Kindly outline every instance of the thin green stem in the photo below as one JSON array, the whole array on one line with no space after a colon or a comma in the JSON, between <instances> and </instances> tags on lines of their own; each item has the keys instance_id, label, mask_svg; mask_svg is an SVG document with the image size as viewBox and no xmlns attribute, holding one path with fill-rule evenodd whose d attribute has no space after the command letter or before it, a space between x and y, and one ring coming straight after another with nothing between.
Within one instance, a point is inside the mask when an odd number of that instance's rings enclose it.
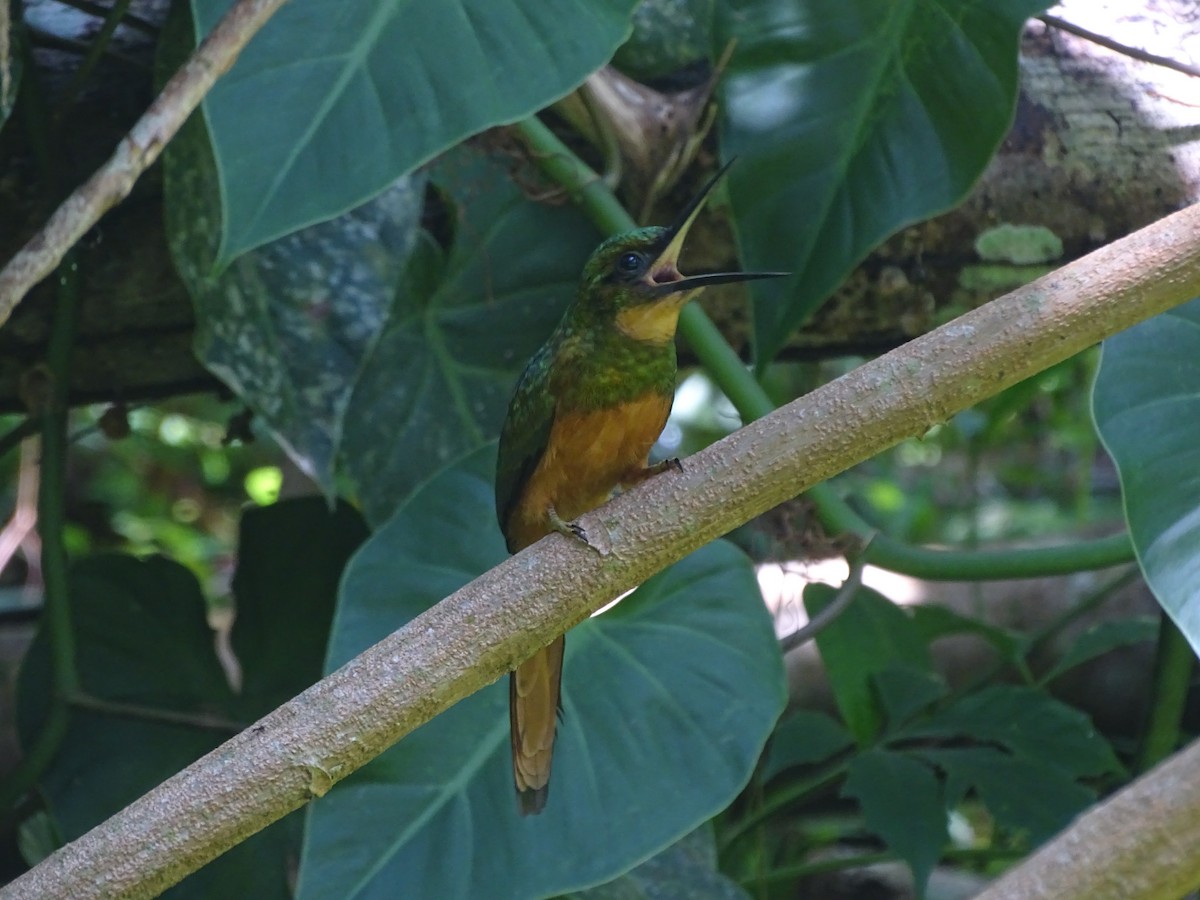
<instances>
[{"instance_id":1,"label":"thin green stem","mask_svg":"<svg viewBox=\"0 0 1200 900\"><path fill-rule=\"evenodd\" d=\"M0 788L0 816L7 815L35 784L57 754L69 725L70 710L67 697L79 690L75 640L69 604L69 562L65 541L66 460L69 443L68 431L70 366L76 331L79 290L76 254L70 250L59 266L55 309L46 357L51 380L43 409L32 411L41 424L42 453L38 499L38 529L42 547L41 562L44 590L43 626L50 639L52 685L46 719L20 762ZM25 122L44 183L53 185L54 178L45 109L31 69L27 69L22 85L22 104Z\"/></svg>"},{"instance_id":2,"label":"thin green stem","mask_svg":"<svg viewBox=\"0 0 1200 900\"><path fill-rule=\"evenodd\" d=\"M81 89L90 77L96 66L109 48L114 33L128 11L132 0L116 0L112 8L107 11L103 25L92 39L84 57L64 92L54 115L55 122L59 122L74 105Z\"/></svg>"},{"instance_id":3,"label":"thin green stem","mask_svg":"<svg viewBox=\"0 0 1200 900\"><path fill-rule=\"evenodd\" d=\"M1135 559L1127 534L1055 547L982 551L938 550L915 546L881 534L848 505L829 484L820 484L807 492L824 524L834 534L852 533L864 541L875 537L864 555L865 562L900 573L933 580L993 580L1044 577L1111 566ZM574 196L600 230L614 234L637 226L599 177L535 116L514 125L513 132L526 144L537 167ZM776 408L769 395L698 304L689 304L680 315L679 330L711 377L735 406L745 423L764 416Z\"/></svg>"},{"instance_id":4,"label":"thin green stem","mask_svg":"<svg viewBox=\"0 0 1200 900\"><path fill-rule=\"evenodd\" d=\"M760 806L748 811L744 817L727 828L719 838L720 850L725 851L776 813L832 783L844 774L847 760L840 760L822 767L807 777L790 783L771 793Z\"/></svg>"},{"instance_id":5,"label":"thin green stem","mask_svg":"<svg viewBox=\"0 0 1200 900\"><path fill-rule=\"evenodd\" d=\"M1034 654L1074 622L1111 599L1114 593L1140 577L1140 569L1131 565L1117 575L1087 593L1075 604L1035 632L1029 635L1027 656ZM1038 685L1047 684L1048 680L1041 680Z\"/></svg>"},{"instance_id":6,"label":"thin green stem","mask_svg":"<svg viewBox=\"0 0 1200 900\"><path fill-rule=\"evenodd\" d=\"M58 0L64 5L72 7L100 18L107 18L111 8L86 0ZM160 29L148 21L133 14L125 14L121 22L128 27L139 30L152 37L157 37Z\"/></svg>"},{"instance_id":7,"label":"thin green stem","mask_svg":"<svg viewBox=\"0 0 1200 900\"><path fill-rule=\"evenodd\" d=\"M41 562L44 585L43 627L50 637L52 685L45 721L20 762L0 788L0 815L6 815L34 785L52 761L65 738L71 714L67 697L78 691L75 639L69 604L69 562L64 537L68 412L69 366L75 331L78 296L78 281L74 253L69 253L60 269L57 302L48 355L51 383L48 401L42 416L42 453L38 505L38 528L42 546Z\"/></svg>"},{"instance_id":8,"label":"thin green stem","mask_svg":"<svg viewBox=\"0 0 1200 900\"><path fill-rule=\"evenodd\" d=\"M691 347L709 375L731 401L745 423L767 415L775 409L775 404L716 326L699 305L692 302L683 309L679 322L679 331Z\"/></svg>"},{"instance_id":9,"label":"thin green stem","mask_svg":"<svg viewBox=\"0 0 1200 900\"><path fill-rule=\"evenodd\" d=\"M1128 534L1123 532L1114 535L1060 546L969 551L932 549L909 544L878 533L863 556L867 562L886 569L929 580L1004 580L1046 577L1102 568L1133 562L1136 558ZM870 536L875 530L826 482L812 488L807 495L815 504L822 521L831 532Z\"/></svg>"},{"instance_id":10,"label":"thin green stem","mask_svg":"<svg viewBox=\"0 0 1200 900\"><path fill-rule=\"evenodd\" d=\"M1180 727L1195 661L1195 654L1183 633L1164 612L1161 616L1160 632L1157 647L1153 681L1153 703L1137 761L1137 770L1142 773L1152 768L1176 750L1180 740Z\"/></svg>"},{"instance_id":11,"label":"thin green stem","mask_svg":"<svg viewBox=\"0 0 1200 900\"><path fill-rule=\"evenodd\" d=\"M68 703L73 707L111 716L144 721L183 725L199 729L215 731L230 734L237 734L246 727L245 723L219 716L200 713L188 713L175 710L154 708L135 704L110 701L83 693L75 693L67 696Z\"/></svg>"},{"instance_id":12,"label":"thin green stem","mask_svg":"<svg viewBox=\"0 0 1200 900\"><path fill-rule=\"evenodd\" d=\"M754 887L784 881L790 881L835 871L840 871L900 860L894 852L880 852L848 857L838 857L779 867L766 872L758 873L739 879L745 887ZM1008 861L1022 858L1028 854L1028 849L999 847L995 848L950 848L944 851L941 857L942 861L964 864L986 864L998 861Z\"/></svg>"},{"instance_id":13,"label":"thin green stem","mask_svg":"<svg viewBox=\"0 0 1200 900\"><path fill-rule=\"evenodd\" d=\"M512 125L513 133L526 144L534 162L544 174L567 191L584 209L599 229L606 233L617 233L637 228L637 224L605 184L602 178L581 160L535 115Z\"/></svg>"},{"instance_id":14,"label":"thin green stem","mask_svg":"<svg viewBox=\"0 0 1200 900\"><path fill-rule=\"evenodd\" d=\"M862 585L864 563L862 553L849 555L849 573L837 593L833 601L814 616L804 626L780 641L781 651L786 654L805 643L815 639L819 634L833 624L850 606Z\"/></svg>"}]
</instances>

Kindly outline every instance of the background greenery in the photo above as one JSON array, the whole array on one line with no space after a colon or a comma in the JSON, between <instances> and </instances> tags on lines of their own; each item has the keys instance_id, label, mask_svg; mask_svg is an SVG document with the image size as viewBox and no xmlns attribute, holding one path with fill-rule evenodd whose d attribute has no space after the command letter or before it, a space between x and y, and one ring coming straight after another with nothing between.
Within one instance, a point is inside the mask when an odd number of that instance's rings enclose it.
<instances>
[{"instance_id":1,"label":"background greenery","mask_svg":"<svg viewBox=\"0 0 1200 900\"><path fill-rule=\"evenodd\" d=\"M494 442L514 378L570 300L583 260L603 235L632 221L536 114L614 55L633 73L710 65L736 41L720 83L718 120L678 198L719 158L740 157L718 201L746 267L792 270L794 277L753 287L753 377L695 307L681 327L701 366L688 383L713 401L682 409L670 432L680 448L696 448L854 363L800 364L776 359L786 337L887 234L959 203L1000 144L1015 105L1019 28L1042 4L1009 0L699 0L642 5L629 1L464 0L458 5L292 0L255 40L166 154L166 227L176 265L196 303L198 354L235 398L183 400L129 412L129 436L111 441L94 427L100 411L73 414L61 534L75 561L63 592L70 615L48 615L21 668L17 713L28 760L7 786L9 803L36 787L14 818L24 860L35 862L504 557L490 497ZM421 729L307 809L252 838L169 892L171 896L642 896L786 896L813 871L898 857L922 886L940 860L988 873L1029 851L1098 797L1176 746L1192 655L1170 623L1134 616L1082 633L1049 671L1036 662L1047 633L1010 630L937 607L903 608L868 588L818 637L834 707L788 711L778 643L747 556L812 551L811 544L752 527L694 554L571 634L553 799L542 817L520 820L509 787L504 686L483 690ZM814 513L835 532L883 531L864 556L887 553L893 569L954 578L966 552L1013 539L1078 534L1046 556L999 550L972 570L984 580L1129 562L1130 539L1086 540L1120 513L1117 493L1103 490L1102 439L1119 468L1130 538L1153 591L1188 642L1200 639L1194 596L1199 482L1194 474L1198 312L1189 306L1110 341L1095 380L1093 428L1088 393L1098 354L1066 362L813 492ZM1149 725L1140 733L1105 735L1048 689L1067 670L1115 648L1159 638L1160 663ZM160 38L160 63L169 72L225 9L220 0L176 6ZM958 633L990 644L997 664L966 685L947 683L930 645ZM325 496L274 500L282 468L308 472ZM243 407L253 410L259 443L225 447L225 422ZM811 615L833 602L832 590L814 586L803 597ZM930 558L915 545L936 542L952 549ZM600 169L603 154L566 135ZM49 438L46 472L64 461Z\"/></svg>"}]
</instances>

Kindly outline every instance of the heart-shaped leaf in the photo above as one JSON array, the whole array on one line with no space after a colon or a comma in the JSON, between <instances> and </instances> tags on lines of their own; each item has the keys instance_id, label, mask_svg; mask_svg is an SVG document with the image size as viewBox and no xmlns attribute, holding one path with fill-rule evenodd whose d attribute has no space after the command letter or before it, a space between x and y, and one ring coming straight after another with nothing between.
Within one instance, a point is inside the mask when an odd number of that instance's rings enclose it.
<instances>
[{"instance_id":1,"label":"heart-shaped leaf","mask_svg":"<svg viewBox=\"0 0 1200 900\"><path fill-rule=\"evenodd\" d=\"M728 804L745 783L785 700L779 651L750 565L733 546L717 542L648 581L614 608L570 631L563 680L563 707L549 804L541 816L519 817L511 776L506 683L477 692L413 733L310 807L299 889L300 898L390 896L415 892L443 899L544 897L605 882L678 839ZM413 495L358 553L343 582L328 666L335 667L505 557L504 543L494 522L492 479L494 447L437 476Z\"/></svg>"},{"instance_id":2,"label":"heart-shaped leaf","mask_svg":"<svg viewBox=\"0 0 1200 900\"><path fill-rule=\"evenodd\" d=\"M654 898L701 898L705 900L747 900L748 895L740 886L717 869L717 853L711 825L707 823L613 881L596 887L568 895L569 900L646 900Z\"/></svg>"},{"instance_id":3,"label":"heart-shaped leaf","mask_svg":"<svg viewBox=\"0 0 1200 900\"><path fill-rule=\"evenodd\" d=\"M919 751L917 755L939 767L946 775L946 792L952 803L958 803L968 791L973 789L999 824L1015 832L1026 834L1035 845L1054 835L1096 799L1096 792L1065 775L1062 770L1041 760L1007 753L992 747L967 747Z\"/></svg>"},{"instance_id":4,"label":"heart-shaped leaf","mask_svg":"<svg viewBox=\"0 0 1200 900\"><path fill-rule=\"evenodd\" d=\"M425 232L399 282L397 305L354 382L344 421L340 464L356 489L369 521L382 522L411 490L439 470L497 437L516 377L577 293L580 270L599 239L593 227L574 209L533 203L513 184L501 163L466 148L441 159L431 176L450 195L455 221L453 245L445 251Z\"/></svg>"},{"instance_id":5,"label":"heart-shaped leaf","mask_svg":"<svg viewBox=\"0 0 1200 900\"><path fill-rule=\"evenodd\" d=\"M425 176L403 178L372 201L340 217L262 246L219 274L214 268L217 173L199 118L191 120L171 147L166 162L167 219L173 257L198 309L197 350L205 364L258 413L295 460L332 497L338 470L346 474L369 519L381 522L417 483L496 436L514 379L575 294L582 264L597 242L596 232L577 210L532 202L514 185L504 165L466 147L443 157L433 171L449 221L447 249L420 227Z\"/></svg>"},{"instance_id":6,"label":"heart-shaped leaf","mask_svg":"<svg viewBox=\"0 0 1200 900\"><path fill-rule=\"evenodd\" d=\"M781 721L773 734L760 774L763 781L768 781L776 775L793 767L819 763L836 754L851 748L854 742L848 731L828 715L808 710L801 709L790 713Z\"/></svg>"},{"instance_id":7,"label":"heart-shaped leaf","mask_svg":"<svg viewBox=\"0 0 1200 900\"><path fill-rule=\"evenodd\" d=\"M723 154L741 158L730 176L729 191L743 261L747 268L793 272L793 278L754 283L754 332L757 364L763 366L871 248L901 227L959 203L992 156L1010 123L1017 92L1017 46L1023 21L1048 5L1038 0L757 0L723 4L717 45L738 41L722 86L721 125Z\"/></svg>"},{"instance_id":8,"label":"heart-shaped leaf","mask_svg":"<svg viewBox=\"0 0 1200 900\"><path fill-rule=\"evenodd\" d=\"M864 746L877 737L884 725L884 710L872 683L872 676L899 663L916 670L929 671L932 665L927 645L922 641L908 613L872 589L860 587L850 605L829 625L819 633L816 640L842 718L860 746ZM804 590L804 601L810 620L834 600L836 592L826 585L812 584Z\"/></svg>"},{"instance_id":9,"label":"heart-shaped leaf","mask_svg":"<svg viewBox=\"0 0 1200 900\"><path fill-rule=\"evenodd\" d=\"M240 695L232 692L215 652L213 631L206 624L206 605L194 576L185 567L161 558L92 557L72 568L71 603L82 689L93 702L72 712L68 734L39 785L61 834L69 840L79 836L228 738L232 733L319 679L337 579L348 556L366 534L361 518L346 505L332 513L315 497L248 511L242 524L240 564L234 582L238 613L232 636L243 678ZM285 900L303 818L294 814L254 835L172 888L165 896L176 898L228 897L231 884L239 896ZM52 690L49 643L40 632L25 661L17 701L24 740L35 734Z\"/></svg>"},{"instance_id":10,"label":"heart-shaped leaf","mask_svg":"<svg viewBox=\"0 0 1200 900\"><path fill-rule=\"evenodd\" d=\"M920 894L948 839L947 819L942 786L931 767L907 755L871 748L851 761L842 794L856 799L861 807L868 827L882 838L910 866Z\"/></svg>"},{"instance_id":11,"label":"heart-shaped leaf","mask_svg":"<svg viewBox=\"0 0 1200 900\"><path fill-rule=\"evenodd\" d=\"M407 172L472 134L528 116L574 88L609 58L629 32L633 0L457 0L453 2L411 2L407 0L296 0L283 6L239 56L233 69L218 81L203 103L220 175L220 238L215 260L221 268L249 249L358 207ZM230 0L191 0L198 38L206 35L230 5Z\"/></svg>"},{"instance_id":12,"label":"heart-shaped leaf","mask_svg":"<svg viewBox=\"0 0 1200 900\"><path fill-rule=\"evenodd\" d=\"M1200 649L1200 299L1138 324L1105 342L1093 395L1093 412L1101 439L1119 469L1127 521L1139 562L1155 596L1198 653Z\"/></svg>"}]
</instances>

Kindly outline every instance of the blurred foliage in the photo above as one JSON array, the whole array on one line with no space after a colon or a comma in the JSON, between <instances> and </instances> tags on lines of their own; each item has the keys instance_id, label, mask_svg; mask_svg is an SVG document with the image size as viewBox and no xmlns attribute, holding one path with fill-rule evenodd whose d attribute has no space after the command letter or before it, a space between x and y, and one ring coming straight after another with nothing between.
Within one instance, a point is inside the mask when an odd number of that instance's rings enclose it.
<instances>
[{"instance_id":1,"label":"blurred foliage","mask_svg":"<svg viewBox=\"0 0 1200 900\"><path fill-rule=\"evenodd\" d=\"M75 415L75 450L71 459L71 479L80 487L75 494L78 510L70 517L81 526L73 532L72 550L80 555L115 549L135 555L162 554L190 568L205 586L216 586L220 577L228 578L239 521L246 503L263 504L271 499L254 487L264 473L277 472L282 456L268 436L262 441L226 443L228 421L241 407L202 396L181 398L162 405L134 408L128 412L129 435L111 441L97 425L106 410L94 406Z\"/></svg>"},{"instance_id":2,"label":"blurred foliage","mask_svg":"<svg viewBox=\"0 0 1200 900\"><path fill-rule=\"evenodd\" d=\"M433 3L415 18L357 15L342 3L288 4L216 90L166 159L167 225L175 261L198 307L200 354L237 398L188 397L127 410L90 408L72 415L67 523L81 696L15 845L33 863L504 556L491 508L491 448L513 380L574 293L575 274L599 236L584 215L542 184L505 134L469 135L530 114L574 87L639 27L618 60L637 67L669 59L700 71L737 39L722 88L721 125L702 158L744 156L726 187L743 263L797 271L756 296L753 316L760 381L775 403L788 402L858 363L774 364L772 352L871 247L896 228L960 201L1002 137L1016 97L1016 39L1036 1L665 0L635 10L633 0L469 2L457 17ZM575 889L593 897L686 896L787 896L829 849L862 848L908 862L919 889L939 861L969 849L986 871L1028 851L1128 774L1105 736L1045 688L1074 666L1154 637L1158 625L1140 616L1084 632L1039 682L1032 671L1038 636L935 608L906 609L867 589L817 639L837 709L796 711L774 725L783 702L778 649L746 557L718 542L648 581L616 608L572 631L554 802L540 820L516 819L506 767L503 687L478 692L404 741L300 815L281 822L173 889L172 896L391 896L401 876L413 895L481 896L498 883L514 898ZM966 548L1091 533L1129 509L1132 534L1153 584L1193 641L1196 483L1187 464L1196 448L1194 310L1112 344L1096 394L1096 417L1121 467L1124 498L1088 417L1095 351L1062 363L839 477L839 485L871 522L896 539ZM741 419L707 371L686 372L657 456L687 455L736 429ZM38 633L19 682L20 726L27 746L52 703L54 631ZM961 633L985 640L999 661L974 684L953 689L932 666L932 642ZM179 60L224 4L192 0L195 28L178 18L164 34L164 59ZM811 523L766 518L774 553L803 556ZM29 451L0 460L6 510L38 459ZM301 469L363 509L294 496ZM38 571L16 557L5 578L37 587ZM1147 432L1189 452L1157 460ZM818 587L804 597L814 616L834 599ZM1165 398L1179 405L1169 416L1140 418Z\"/></svg>"}]
</instances>

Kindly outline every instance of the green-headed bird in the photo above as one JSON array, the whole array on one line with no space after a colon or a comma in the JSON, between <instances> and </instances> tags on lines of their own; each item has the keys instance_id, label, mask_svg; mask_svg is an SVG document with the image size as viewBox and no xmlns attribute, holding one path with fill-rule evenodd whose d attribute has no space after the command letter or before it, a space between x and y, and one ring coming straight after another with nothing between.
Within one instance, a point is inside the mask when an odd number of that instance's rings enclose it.
<instances>
[{"instance_id":1,"label":"green-headed bird","mask_svg":"<svg viewBox=\"0 0 1200 900\"><path fill-rule=\"evenodd\" d=\"M727 164L698 194L671 227L646 227L609 238L594 251L584 268L577 296L548 340L532 357L514 391L500 438L496 486L497 515L510 552L515 553L555 530L587 541L581 529L567 523L606 502L617 488L631 487L676 461L648 467L648 454L663 429L672 406L677 369L674 337L681 308L705 286L778 276L786 273L722 273L685 277L676 268L683 242L707 195L728 168ZM561 683L564 640L561 636L519 666L510 676L510 717L513 770L521 814L540 813L547 800Z\"/></svg>"}]
</instances>

